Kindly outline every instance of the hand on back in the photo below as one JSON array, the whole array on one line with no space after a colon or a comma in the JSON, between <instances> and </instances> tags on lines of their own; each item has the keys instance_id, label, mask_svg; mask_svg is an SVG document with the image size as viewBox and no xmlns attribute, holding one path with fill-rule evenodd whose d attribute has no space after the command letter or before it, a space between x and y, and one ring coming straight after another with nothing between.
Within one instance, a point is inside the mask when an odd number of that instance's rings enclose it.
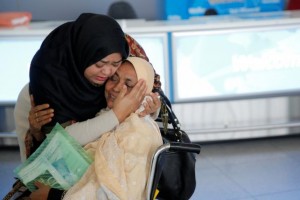
<instances>
[{"instance_id":1,"label":"hand on back","mask_svg":"<svg viewBox=\"0 0 300 200\"><path fill-rule=\"evenodd\" d=\"M30 126L30 133L34 136L37 141L39 141L43 140L44 136L45 135L41 134L41 127L46 124L49 123L54 115L54 111L52 108L48 108L51 106L48 104L44 104L35 106L34 99L32 95L30 96L31 100L31 109L29 113L29 117L28 118Z\"/></svg>"}]
</instances>

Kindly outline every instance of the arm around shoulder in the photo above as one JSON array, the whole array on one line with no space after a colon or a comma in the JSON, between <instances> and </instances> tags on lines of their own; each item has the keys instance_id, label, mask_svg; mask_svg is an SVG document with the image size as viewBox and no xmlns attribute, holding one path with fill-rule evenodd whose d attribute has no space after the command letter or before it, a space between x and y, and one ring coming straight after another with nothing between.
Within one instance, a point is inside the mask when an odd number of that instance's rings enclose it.
<instances>
[{"instance_id":1,"label":"arm around shoulder","mask_svg":"<svg viewBox=\"0 0 300 200\"><path fill-rule=\"evenodd\" d=\"M66 127L66 131L72 136L82 145L86 145L86 144L95 140L99 138L102 134L112 130L114 128L119 124L119 122L113 110L109 110L107 111L100 111L98 115L95 117L91 119L82 122L78 122Z\"/></svg>"}]
</instances>

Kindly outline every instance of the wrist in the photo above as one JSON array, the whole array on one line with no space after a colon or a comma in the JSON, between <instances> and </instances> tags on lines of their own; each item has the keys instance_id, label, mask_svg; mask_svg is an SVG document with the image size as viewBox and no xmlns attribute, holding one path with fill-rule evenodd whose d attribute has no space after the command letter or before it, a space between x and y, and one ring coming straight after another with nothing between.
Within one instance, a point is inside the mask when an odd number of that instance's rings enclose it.
<instances>
[{"instance_id":1,"label":"wrist","mask_svg":"<svg viewBox=\"0 0 300 200\"><path fill-rule=\"evenodd\" d=\"M37 131L30 129L30 133L35 140L39 142L43 141L44 140L44 136L40 130L38 131Z\"/></svg>"},{"instance_id":2,"label":"wrist","mask_svg":"<svg viewBox=\"0 0 300 200\"><path fill-rule=\"evenodd\" d=\"M120 110L116 108L114 108L112 109L116 116L119 122L120 123L124 121L130 114L130 111L129 113L124 110Z\"/></svg>"}]
</instances>

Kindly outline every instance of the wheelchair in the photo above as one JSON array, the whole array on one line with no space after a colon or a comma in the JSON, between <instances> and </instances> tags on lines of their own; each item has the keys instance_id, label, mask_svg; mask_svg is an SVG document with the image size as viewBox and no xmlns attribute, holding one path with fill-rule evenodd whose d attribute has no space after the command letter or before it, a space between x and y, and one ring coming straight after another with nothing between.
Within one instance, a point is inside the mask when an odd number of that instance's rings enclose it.
<instances>
[{"instance_id":1,"label":"wheelchair","mask_svg":"<svg viewBox=\"0 0 300 200\"><path fill-rule=\"evenodd\" d=\"M195 160L194 154L199 154L201 149L200 145L191 142L188 136L184 131L180 129L180 123L172 109L171 104L168 98L164 95L163 91L159 90L158 93L159 93L162 105L161 110L159 116L156 121L161 123L160 129L163 139L163 144L157 149L152 158L151 164L151 168L149 173L147 189L147 200L154 200L152 199L165 200L180 199L182 200L189 199L194 192L196 184L195 176ZM173 188L174 191L171 190L172 186L168 187L166 191L159 191L165 188L160 188L160 184L172 184L181 181L177 179L173 179L173 183L167 183L173 177L166 177L168 180L163 183L161 179L168 170L171 163L164 160L164 159L168 154L172 155L174 159L180 156L184 156L188 158L187 162L194 162L194 163L187 164L191 167L183 169L184 165L180 165L181 160L176 164L180 164L174 168L178 167L176 171L178 173L182 173L186 172L190 177L192 181L188 183L186 179L180 179L187 183L180 183L179 186ZM173 128L167 128L170 123ZM178 195L183 195L179 197L174 193L178 192ZM185 174L181 174L180 176L185 176ZM165 195L159 195L163 192ZM184 170L190 170L189 172ZM174 174L174 177L178 176Z\"/></svg>"},{"instance_id":2,"label":"wheelchair","mask_svg":"<svg viewBox=\"0 0 300 200\"><path fill-rule=\"evenodd\" d=\"M189 140L188 136L184 131L180 129L180 124L175 114L172 110L170 102L163 92L159 91L162 104L161 110L159 116L156 121L161 123L160 129L164 143L157 149L152 157L148 178L146 192L146 196L147 200L176 200L188 200L194 192L196 184L195 175L195 154L199 154L201 149L200 145L193 143ZM172 166L172 170L169 170L171 163L176 165ZM167 128L170 123L173 128ZM173 174L169 175L169 171L175 172ZM186 160L180 160L183 156ZM175 157L176 163L172 161ZM184 177L188 176L189 180ZM189 166L189 168L185 168L185 166ZM176 177L180 177L180 179L176 179Z\"/></svg>"}]
</instances>

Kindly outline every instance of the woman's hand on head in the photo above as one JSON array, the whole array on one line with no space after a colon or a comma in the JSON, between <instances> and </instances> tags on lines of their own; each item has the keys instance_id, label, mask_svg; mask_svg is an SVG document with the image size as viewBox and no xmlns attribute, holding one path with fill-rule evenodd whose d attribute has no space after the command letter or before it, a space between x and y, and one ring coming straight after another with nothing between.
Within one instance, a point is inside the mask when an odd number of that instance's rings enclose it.
<instances>
[{"instance_id":1,"label":"woman's hand on head","mask_svg":"<svg viewBox=\"0 0 300 200\"><path fill-rule=\"evenodd\" d=\"M30 195L30 199L33 200L47 200L50 189L50 187L39 182L35 182L35 185L38 189L31 193Z\"/></svg>"},{"instance_id":2,"label":"woman's hand on head","mask_svg":"<svg viewBox=\"0 0 300 200\"><path fill-rule=\"evenodd\" d=\"M146 93L147 88L146 84L144 80L139 80L137 84L133 87L131 91L127 94L127 87L124 85L122 89L115 100L114 101L113 106L113 110L117 117L119 121L119 123L123 122L129 115L137 110L141 104L143 100Z\"/></svg>"},{"instance_id":3,"label":"woman's hand on head","mask_svg":"<svg viewBox=\"0 0 300 200\"><path fill-rule=\"evenodd\" d=\"M154 114L154 113L158 112L161 106L161 102L159 98L159 94L157 93L152 93L152 92L149 94L152 98L152 100L148 99L146 101L148 102L143 103L143 105L145 109L140 113L139 114L140 117L143 117L150 114Z\"/></svg>"},{"instance_id":4,"label":"woman's hand on head","mask_svg":"<svg viewBox=\"0 0 300 200\"><path fill-rule=\"evenodd\" d=\"M49 104L44 104L35 106L34 99L32 95L31 96L31 109L29 113L29 117L28 118L30 126L30 133L34 136L36 140L41 141L44 137L45 136L41 134L41 127L46 124L49 123L54 115L54 111L52 108L48 108L50 107Z\"/></svg>"}]
</instances>

